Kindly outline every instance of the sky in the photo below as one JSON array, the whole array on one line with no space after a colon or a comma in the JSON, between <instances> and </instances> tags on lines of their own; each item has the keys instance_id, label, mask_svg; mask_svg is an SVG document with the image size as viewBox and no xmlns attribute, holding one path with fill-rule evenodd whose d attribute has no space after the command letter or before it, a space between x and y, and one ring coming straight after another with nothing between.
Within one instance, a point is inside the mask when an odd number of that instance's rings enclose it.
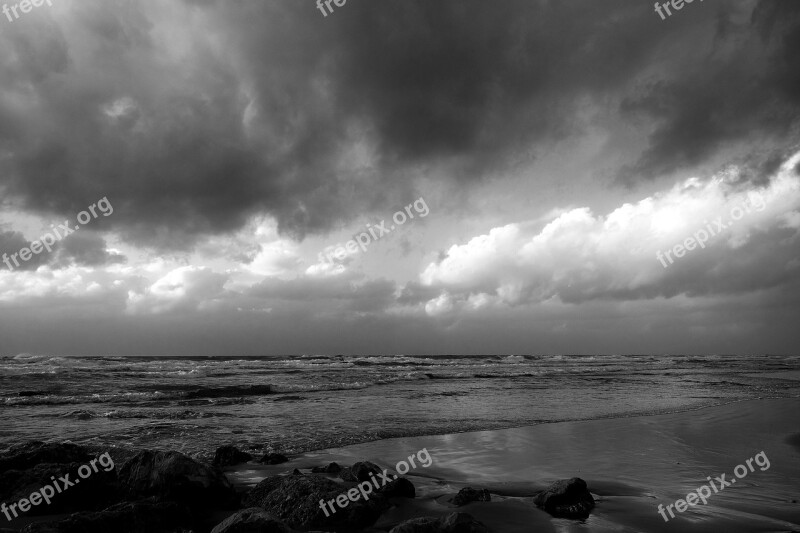
<instances>
[{"instance_id":1,"label":"sky","mask_svg":"<svg viewBox=\"0 0 800 533\"><path fill-rule=\"evenodd\" d=\"M647 1L535 0L352 0L319 8L314 0L53 0L23 12L16 4L0 17L0 254L0 354L133 355L408 354L797 354L800 342L800 2L787 0L687 3L667 16Z\"/></svg>"}]
</instances>

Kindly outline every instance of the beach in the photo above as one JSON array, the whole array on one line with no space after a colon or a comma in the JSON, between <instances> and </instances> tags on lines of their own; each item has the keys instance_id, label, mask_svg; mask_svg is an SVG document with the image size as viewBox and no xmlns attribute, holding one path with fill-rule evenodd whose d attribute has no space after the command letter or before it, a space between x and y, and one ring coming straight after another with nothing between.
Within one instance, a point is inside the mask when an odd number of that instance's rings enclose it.
<instances>
[{"instance_id":1,"label":"beach","mask_svg":"<svg viewBox=\"0 0 800 533\"><path fill-rule=\"evenodd\" d=\"M145 516L157 521L138 531L181 531L163 526L169 517L196 533L208 531L241 508L254 505L279 514L299 531L306 518L291 515L307 492L333 494L353 488L353 479L339 472L311 473L333 462L344 468L366 462L391 470L402 460L425 449L433 459L429 467L415 466L404 475L414 486L414 497L375 497L376 505L355 529L316 527L316 531L388 531L407 519L466 513L494 532L539 531L657 532L664 531L800 531L798 480L800 383L797 356L677 356L314 356L259 358L79 358L24 355L0 360L4 408L0 413L1 459L14 455L10 450L55 446L58 452L31 452L22 481L1 472L2 501L9 504L81 462L108 452L117 466L106 478L94 478L83 495L73 489L68 504L39 507L5 525L17 532L30 523L69 523L71 512L88 518L77 528L54 531L94 531L92 524L103 517L101 530ZM173 499L177 495L140 490L144 479L163 479L158 486L182 485L187 471L219 490L205 497L201 521L183 523L177 510L140 508L140 497ZM557 480L584 479L595 504L586 518L556 518L533 504L533 497ZM681 512L677 502L724 473L730 481L736 466L752 462L746 476ZM295 503L277 509L268 497L250 498L279 482ZM491 501L476 501L457 507L449 501L465 487L488 491ZM129 502L128 515L94 515L116 502ZM220 449L235 450L240 459L219 461ZM752 464L758 453L769 461L767 468Z\"/></svg>"},{"instance_id":2,"label":"beach","mask_svg":"<svg viewBox=\"0 0 800 533\"><path fill-rule=\"evenodd\" d=\"M412 470L407 476L417 488L417 497L383 516L376 526L375 532L412 516L448 514L456 508L446 501L464 486L490 489L492 502L475 502L461 508L497 532L513 533L526 531L657 532L667 531L716 532L792 531L800 529L800 470L799 421L800 399L767 399L736 402L725 405L671 414L544 424L521 428L424 437L397 438L303 454L280 466L240 466L226 473L236 486L249 487L265 476L306 469L333 461L343 465L368 459L385 468L424 447L434 459L431 468ZM577 476L585 479L598 504L585 523L551 517L531 504L531 497L554 480ZM658 513L657 504L672 502L707 482L706 477L732 472L735 466L763 450L770 461L770 469L755 471L735 485L710 497L707 504L695 506L666 523Z\"/></svg>"}]
</instances>

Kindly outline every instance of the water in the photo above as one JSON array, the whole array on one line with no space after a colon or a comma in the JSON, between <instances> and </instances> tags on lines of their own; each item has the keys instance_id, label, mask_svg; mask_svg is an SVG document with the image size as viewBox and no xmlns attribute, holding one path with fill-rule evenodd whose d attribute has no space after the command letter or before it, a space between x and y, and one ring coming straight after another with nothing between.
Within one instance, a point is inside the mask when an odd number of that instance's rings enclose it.
<instances>
[{"instance_id":1,"label":"water","mask_svg":"<svg viewBox=\"0 0 800 533\"><path fill-rule=\"evenodd\" d=\"M799 397L800 381L781 378L800 371L800 356L519 356L313 356L233 358L223 357L55 357L24 354L0 360L0 444L5 446L30 439L63 440L106 447L122 446L175 449L206 459L219 445L231 443L254 452L271 451L294 453L393 437L515 427L551 421L590 419L675 411L757 397Z\"/></svg>"}]
</instances>

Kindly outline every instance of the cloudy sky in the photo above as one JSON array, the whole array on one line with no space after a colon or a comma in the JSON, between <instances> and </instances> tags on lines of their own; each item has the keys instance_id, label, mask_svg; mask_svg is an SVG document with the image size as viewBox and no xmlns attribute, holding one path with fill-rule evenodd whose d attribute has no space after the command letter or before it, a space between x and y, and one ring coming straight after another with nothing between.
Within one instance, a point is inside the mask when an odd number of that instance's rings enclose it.
<instances>
[{"instance_id":1,"label":"cloudy sky","mask_svg":"<svg viewBox=\"0 0 800 533\"><path fill-rule=\"evenodd\" d=\"M796 0L692 2L663 20L648 1L424 0L349 0L324 16L313 0L55 0L24 13L0 17L0 251L9 257L0 267L0 353L240 355L310 353L797 353L800 343L800 6ZM19 252L61 225L81 228L38 254ZM346 242L384 222L388 232L357 249Z\"/></svg>"}]
</instances>

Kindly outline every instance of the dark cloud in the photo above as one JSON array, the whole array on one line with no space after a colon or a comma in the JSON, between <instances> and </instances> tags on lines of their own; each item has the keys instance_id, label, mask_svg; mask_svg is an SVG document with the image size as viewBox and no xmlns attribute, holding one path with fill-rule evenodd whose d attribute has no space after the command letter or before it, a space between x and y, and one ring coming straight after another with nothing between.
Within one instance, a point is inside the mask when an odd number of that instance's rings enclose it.
<instances>
[{"instance_id":1,"label":"dark cloud","mask_svg":"<svg viewBox=\"0 0 800 533\"><path fill-rule=\"evenodd\" d=\"M0 260L4 261L8 258L8 264L4 262L0 264L0 272L9 270L9 263L13 270L28 271L32 271L45 264L51 259L45 249L41 250L39 254L32 254L28 261L24 261L19 257L19 253L22 249L29 248L31 242L26 239L22 233L14 231L4 231L0 233ZM16 258L12 257L16 254Z\"/></svg>"},{"instance_id":2,"label":"dark cloud","mask_svg":"<svg viewBox=\"0 0 800 533\"><path fill-rule=\"evenodd\" d=\"M640 114L656 121L655 129L649 138L649 146L634 164L627 166L622 173L622 180L630 184L637 179L654 177L701 163L724 145L739 142L763 142L766 138L786 151L796 139L787 143L784 139L800 126L800 56L796 53L800 46L800 3L788 1L760 1L753 11L750 20L734 22L728 5L720 5L713 48L707 51L700 41L696 56L689 62L681 62L679 69L666 71L654 81L650 81L623 101L621 108L626 114Z\"/></svg>"},{"instance_id":3,"label":"dark cloud","mask_svg":"<svg viewBox=\"0 0 800 533\"><path fill-rule=\"evenodd\" d=\"M582 131L586 106L614 106L627 94L623 110L658 120L647 150L631 170L637 175L651 175L700 162L723 143L757 134L784 134L796 118L798 76L796 3L772 2L759 4L748 24L716 19L717 49L699 62L692 48L701 46L718 10L696 2L671 20L661 22L649 6L622 2L532 2L528 0L437 2L406 0L376 2L352 0L324 18L311 2L221 2L185 1L186 16L176 20L153 6L130 3L123 7L92 1L79 4L69 26L44 16L28 20L25 32L14 25L2 42L8 45L0 57L0 146L0 188L30 211L72 216L98 198L109 196L117 210L99 224L138 244L187 249L200 237L239 229L254 213L267 212L278 217L280 230L300 239L309 232L324 232L365 211L383 210L413 198L413 178L440 164L448 168L447 179L467 185L547 149L552 143ZM355 161L349 150L363 144L377 151L368 162ZM652 65L665 66L661 78L637 84Z\"/></svg>"},{"instance_id":4,"label":"dark cloud","mask_svg":"<svg viewBox=\"0 0 800 533\"><path fill-rule=\"evenodd\" d=\"M83 266L102 266L117 263L125 263L127 259L123 254L107 251L105 240L99 235L84 231L67 236L63 241L53 261L54 265L62 267L72 264Z\"/></svg>"}]
</instances>

